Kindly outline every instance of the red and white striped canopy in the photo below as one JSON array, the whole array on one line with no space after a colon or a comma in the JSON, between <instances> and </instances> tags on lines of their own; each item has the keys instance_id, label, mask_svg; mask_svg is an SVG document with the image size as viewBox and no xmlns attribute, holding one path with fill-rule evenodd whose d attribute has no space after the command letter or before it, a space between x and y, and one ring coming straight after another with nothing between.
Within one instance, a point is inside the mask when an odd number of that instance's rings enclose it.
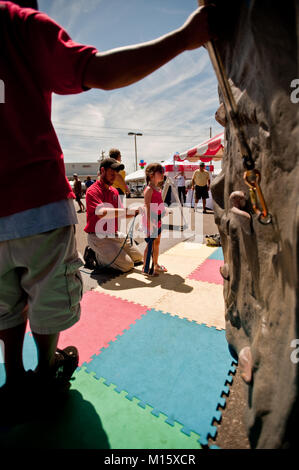
<instances>
[{"instance_id":1,"label":"red and white striped canopy","mask_svg":"<svg viewBox=\"0 0 299 470\"><path fill-rule=\"evenodd\" d=\"M184 171L185 174L189 172L193 172L198 169L199 169L199 160L198 162L194 162L192 163L187 160L179 161L174 161L173 158L169 160L162 163L164 167L166 172L173 172ZM214 171L214 165L209 164L209 165L204 166L207 171Z\"/></svg>"},{"instance_id":2,"label":"red and white striped canopy","mask_svg":"<svg viewBox=\"0 0 299 470\"><path fill-rule=\"evenodd\" d=\"M187 160L191 162L195 162L199 160L205 162L209 162L212 160L221 160L223 156L224 140L224 132L217 135L184 152L174 155L174 161L182 161Z\"/></svg>"}]
</instances>

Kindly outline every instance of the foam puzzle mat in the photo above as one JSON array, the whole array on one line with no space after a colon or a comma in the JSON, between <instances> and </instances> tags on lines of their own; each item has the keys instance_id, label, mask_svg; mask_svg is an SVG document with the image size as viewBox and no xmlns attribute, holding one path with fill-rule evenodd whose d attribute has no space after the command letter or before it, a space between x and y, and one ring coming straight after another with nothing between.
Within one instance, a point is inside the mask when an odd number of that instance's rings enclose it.
<instances>
[{"instance_id":1,"label":"foam puzzle mat","mask_svg":"<svg viewBox=\"0 0 299 470\"><path fill-rule=\"evenodd\" d=\"M223 261L222 250L199 244L182 242L160 256L159 261L168 267L168 272L151 279L144 277L139 269L111 280L94 290L85 293L81 303L81 319L75 326L61 333L59 343L61 348L71 344L76 345L80 355L79 367L75 373L67 401L58 412L0 432L0 447L112 449L200 449L208 444L209 437L215 437L217 431L216 422L221 419L221 410L224 406L235 369L235 362L229 351L225 336L224 310L222 286L210 279L190 279L192 273L209 261L217 270ZM37 354L31 331L26 331L23 354L25 369L35 369L37 362ZM5 383L4 365L0 363L0 386Z\"/></svg>"}]
</instances>

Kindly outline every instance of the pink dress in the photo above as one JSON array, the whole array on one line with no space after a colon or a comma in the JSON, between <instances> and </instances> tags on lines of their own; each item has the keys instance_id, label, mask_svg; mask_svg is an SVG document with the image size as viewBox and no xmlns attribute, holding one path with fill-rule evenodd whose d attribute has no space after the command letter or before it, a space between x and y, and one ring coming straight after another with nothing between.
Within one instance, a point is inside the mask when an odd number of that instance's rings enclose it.
<instances>
[{"instance_id":1,"label":"pink dress","mask_svg":"<svg viewBox=\"0 0 299 470\"><path fill-rule=\"evenodd\" d=\"M151 238L156 238L161 231L162 223L162 218L166 211L164 203L162 197L162 191L151 187L153 191L150 206L150 216L153 229L152 230L151 235L150 233ZM144 209L142 221L143 228L146 234L148 234L147 219L147 214L145 209Z\"/></svg>"}]
</instances>

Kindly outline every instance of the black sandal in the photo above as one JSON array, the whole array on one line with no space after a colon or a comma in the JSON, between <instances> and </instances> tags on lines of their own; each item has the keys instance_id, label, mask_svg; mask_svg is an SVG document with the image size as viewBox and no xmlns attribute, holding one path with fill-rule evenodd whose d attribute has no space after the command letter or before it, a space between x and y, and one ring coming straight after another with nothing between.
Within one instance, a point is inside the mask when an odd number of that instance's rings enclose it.
<instances>
[{"instance_id":1,"label":"black sandal","mask_svg":"<svg viewBox=\"0 0 299 470\"><path fill-rule=\"evenodd\" d=\"M57 349L55 356L55 379L60 380L58 381L68 382L71 378L74 372L78 366L79 360L79 356L77 348L73 346L69 346L63 349Z\"/></svg>"}]
</instances>

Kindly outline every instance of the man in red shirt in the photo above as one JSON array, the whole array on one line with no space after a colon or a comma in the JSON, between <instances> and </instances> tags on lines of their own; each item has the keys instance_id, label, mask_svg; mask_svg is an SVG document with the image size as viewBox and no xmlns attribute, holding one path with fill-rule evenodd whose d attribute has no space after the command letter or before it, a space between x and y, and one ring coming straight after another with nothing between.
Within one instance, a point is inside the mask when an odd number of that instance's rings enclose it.
<instances>
[{"instance_id":1,"label":"man in red shirt","mask_svg":"<svg viewBox=\"0 0 299 470\"><path fill-rule=\"evenodd\" d=\"M142 262L143 256L136 244L131 245L130 241L119 231L119 227L121 218L131 218L139 212L137 210L132 213L128 210L123 208L117 189L113 187L118 171L124 170L124 165L112 158L106 158L101 162L99 170L99 178L94 185L89 188L86 195L87 224L84 230L88 233L88 244L95 252L96 258L99 265L112 267L126 273L133 268L135 263Z\"/></svg>"},{"instance_id":2,"label":"man in red shirt","mask_svg":"<svg viewBox=\"0 0 299 470\"><path fill-rule=\"evenodd\" d=\"M64 29L46 15L30 8L21 8L12 2L0 1L0 79L5 89L5 102L0 102L0 133L1 149L0 170L3 193L7 196L0 208L0 342L4 344L6 383L0 390L2 397L11 397L21 386L24 394L26 378L22 357L22 348L28 319L38 351L38 377L56 381L57 364L56 355L59 333L79 320L82 283L78 269L81 265L76 248L74 225L77 219L72 201L74 195L66 177L62 152L51 121L51 97L53 92L64 95L83 92L91 88L110 90L130 85L145 77L181 53L202 46L217 29L214 7L198 8L188 19L183 26L155 40L106 52L98 52L95 48L74 42ZM66 366L74 351L69 350L60 353ZM34 181L24 191L24 181ZM63 372L70 371L72 367L65 366ZM9 184L13 176L14 184Z\"/></svg>"}]
</instances>

